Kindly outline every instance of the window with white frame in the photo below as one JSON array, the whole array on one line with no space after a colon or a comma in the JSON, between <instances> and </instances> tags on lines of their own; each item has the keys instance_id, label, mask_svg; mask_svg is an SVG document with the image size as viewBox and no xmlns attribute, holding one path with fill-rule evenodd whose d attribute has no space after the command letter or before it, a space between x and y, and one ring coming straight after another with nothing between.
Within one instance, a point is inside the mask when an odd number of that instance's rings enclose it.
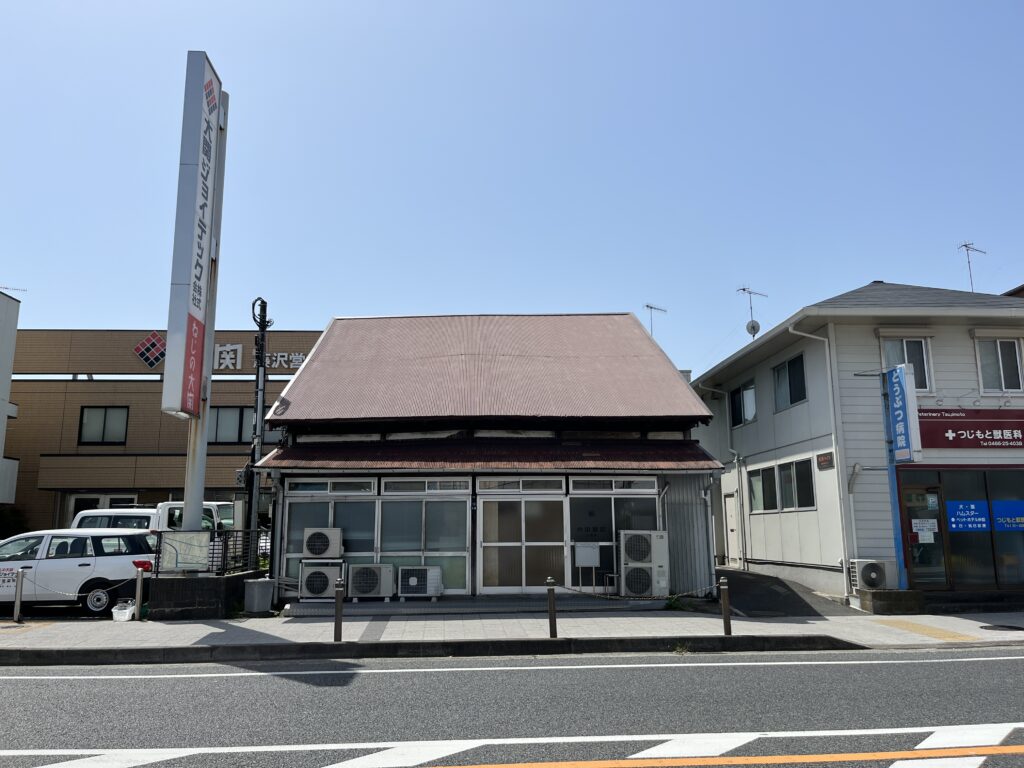
<instances>
[{"instance_id":1,"label":"window with white frame","mask_svg":"<svg viewBox=\"0 0 1024 768\"><path fill-rule=\"evenodd\" d=\"M778 464L778 486L779 506L781 510L814 508L815 504L813 469L811 459Z\"/></svg>"},{"instance_id":2,"label":"window with white frame","mask_svg":"<svg viewBox=\"0 0 1024 768\"><path fill-rule=\"evenodd\" d=\"M564 492L565 480L561 477L486 477L477 479L477 490L481 493L549 493L556 492L560 494Z\"/></svg>"},{"instance_id":3,"label":"window with white frame","mask_svg":"<svg viewBox=\"0 0 1024 768\"><path fill-rule=\"evenodd\" d=\"M776 468L772 466L748 471L748 478L750 501L751 512L770 511L776 511L778 507L776 483Z\"/></svg>"},{"instance_id":4,"label":"window with white frame","mask_svg":"<svg viewBox=\"0 0 1024 768\"><path fill-rule=\"evenodd\" d=\"M595 477L571 477L570 482L571 493L605 493L613 491L620 493L657 493L657 477L633 477L627 478Z\"/></svg>"},{"instance_id":5,"label":"window with white frame","mask_svg":"<svg viewBox=\"0 0 1024 768\"><path fill-rule=\"evenodd\" d=\"M778 366L773 369L775 389L775 401L776 411L781 411L806 400L806 390L803 354L801 354Z\"/></svg>"},{"instance_id":6,"label":"window with white frame","mask_svg":"<svg viewBox=\"0 0 1024 768\"><path fill-rule=\"evenodd\" d=\"M756 402L754 381L750 381L730 391L730 426L735 427L753 421L756 415Z\"/></svg>"},{"instance_id":7,"label":"window with white frame","mask_svg":"<svg viewBox=\"0 0 1024 768\"><path fill-rule=\"evenodd\" d=\"M470 488L470 480L465 478L447 479L431 479L399 478L397 479L383 479L382 484L382 493L386 494L419 493L435 493L468 492Z\"/></svg>"},{"instance_id":8,"label":"window with white frame","mask_svg":"<svg viewBox=\"0 0 1024 768\"><path fill-rule=\"evenodd\" d=\"M286 483L287 494L312 494L329 493L339 495L357 495L374 494L376 490L376 480L372 478L332 478L316 479L310 478L288 479Z\"/></svg>"},{"instance_id":9,"label":"window with white frame","mask_svg":"<svg viewBox=\"0 0 1024 768\"><path fill-rule=\"evenodd\" d=\"M910 366L913 370L916 390L925 391L930 390L930 374L929 355L927 339L923 338L882 338L882 346L884 367L889 368L902 364Z\"/></svg>"},{"instance_id":10,"label":"window with white frame","mask_svg":"<svg viewBox=\"0 0 1024 768\"><path fill-rule=\"evenodd\" d=\"M982 390L991 392L1022 391L1020 343L1018 339L993 339L976 339Z\"/></svg>"}]
</instances>

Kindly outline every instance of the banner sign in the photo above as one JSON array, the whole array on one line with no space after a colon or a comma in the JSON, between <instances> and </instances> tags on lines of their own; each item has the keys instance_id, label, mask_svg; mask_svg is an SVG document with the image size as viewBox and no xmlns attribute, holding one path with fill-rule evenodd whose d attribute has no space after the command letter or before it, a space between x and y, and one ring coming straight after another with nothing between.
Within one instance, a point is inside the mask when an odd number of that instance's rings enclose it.
<instances>
[{"instance_id":1,"label":"banner sign","mask_svg":"<svg viewBox=\"0 0 1024 768\"><path fill-rule=\"evenodd\" d=\"M216 257L212 234L216 214L214 210L216 169L221 133L221 82L205 53L201 51L189 51L187 63L169 311L162 408L166 412L185 418L199 415L204 377L205 345L210 263Z\"/></svg>"},{"instance_id":2,"label":"banner sign","mask_svg":"<svg viewBox=\"0 0 1024 768\"><path fill-rule=\"evenodd\" d=\"M885 373L885 384L888 403L888 411L893 451L893 461L897 464L913 462L915 458L915 436L917 432L917 412L912 369L900 364Z\"/></svg>"},{"instance_id":3,"label":"banner sign","mask_svg":"<svg viewBox=\"0 0 1024 768\"><path fill-rule=\"evenodd\" d=\"M995 531L1024 531L1024 501L1015 500L1007 501L992 501L992 516Z\"/></svg>"},{"instance_id":4,"label":"banner sign","mask_svg":"<svg viewBox=\"0 0 1024 768\"><path fill-rule=\"evenodd\" d=\"M1024 410L1006 409L953 409L922 409L918 411L922 448L1009 449L1024 448Z\"/></svg>"},{"instance_id":5,"label":"banner sign","mask_svg":"<svg viewBox=\"0 0 1024 768\"><path fill-rule=\"evenodd\" d=\"M984 500L975 500L971 501L946 501L946 507L949 531L954 532L977 532L990 530L990 523L988 502Z\"/></svg>"}]
</instances>

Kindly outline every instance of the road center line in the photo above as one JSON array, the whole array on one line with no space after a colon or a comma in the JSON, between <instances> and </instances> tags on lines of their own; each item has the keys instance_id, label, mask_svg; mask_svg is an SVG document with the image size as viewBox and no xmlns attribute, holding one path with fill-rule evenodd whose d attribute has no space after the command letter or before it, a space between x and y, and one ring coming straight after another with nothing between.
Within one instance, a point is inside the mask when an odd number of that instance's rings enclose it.
<instances>
[{"instance_id":1,"label":"road center line","mask_svg":"<svg viewBox=\"0 0 1024 768\"><path fill-rule=\"evenodd\" d=\"M193 673L166 673L142 675L83 674L71 675L0 675L0 681L124 680L128 681L170 679L244 678L249 677L301 677L306 676L468 673L479 672L532 672L606 670L783 667L846 666L870 666L961 663L1016 662L1024 661L1024 656L992 656L983 657L921 659L869 659L790 661L751 661L635 663L630 664L540 665L399 668L395 669L370 669L362 668L306 670L215 672ZM341 663L349 663L344 660L337 660Z\"/></svg>"}]
</instances>

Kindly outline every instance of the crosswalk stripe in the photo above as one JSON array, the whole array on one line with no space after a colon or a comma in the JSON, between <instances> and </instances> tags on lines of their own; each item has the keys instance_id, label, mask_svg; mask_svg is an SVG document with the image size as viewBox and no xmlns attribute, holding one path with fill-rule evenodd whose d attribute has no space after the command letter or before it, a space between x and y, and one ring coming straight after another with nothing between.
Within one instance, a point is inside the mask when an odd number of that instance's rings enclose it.
<instances>
[{"instance_id":1,"label":"crosswalk stripe","mask_svg":"<svg viewBox=\"0 0 1024 768\"><path fill-rule=\"evenodd\" d=\"M1000 744L1014 729L1014 724L988 724L984 725L968 725L941 727L917 745L918 749L971 746L992 745Z\"/></svg>"},{"instance_id":2,"label":"crosswalk stripe","mask_svg":"<svg viewBox=\"0 0 1024 768\"><path fill-rule=\"evenodd\" d=\"M630 756L631 759L686 757L717 756L755 740L759 738L759 734L736 733L722 733L720 734L696 734L668 741Z\"/></svg>"},{"instance_id":3,"label":"crosswalk stripe","mask_svg":"<svg viewBox=\"0 0 1024 768\"><path fill-rule=\"evenodd\" d=\"M955 757L953 758L934 758L919 760L901 760L891 764L890 768L980 768L984 763L986 757Z\"/></svg>"},{"instance_id":4,"label":"crosswalk stripe","mask_svg":"<svg viewBox=\"0 0 1024 768\"><path fill-rule=\"evenodd\" d=\"M192 755L194 750L155 750L136 750L99 754L74 760L47 764L35 768L132 768Z\"/></svg>"},{"instance_id":5,"label":"crosswalk stripe","mask_svg":"<svg viewBox=\"0 0 1024 768\"><path fill-rule=\"evenodd\" d=\"M440 759L481 746L486 742L478 741L446 741L429 743L415 743L394 747L381 751L333 764L324 768L407 768Z\"/></svg>"}]
</instances>

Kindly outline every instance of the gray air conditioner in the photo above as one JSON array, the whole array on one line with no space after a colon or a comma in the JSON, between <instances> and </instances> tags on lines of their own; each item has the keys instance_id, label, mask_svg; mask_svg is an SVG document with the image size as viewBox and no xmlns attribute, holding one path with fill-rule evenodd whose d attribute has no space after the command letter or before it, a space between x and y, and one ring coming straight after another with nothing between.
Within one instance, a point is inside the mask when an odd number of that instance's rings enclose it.
<instances>
[{"instance_id":1,"label":"gray air conditioner","mask_svg":"<svg viewBox=\"0 0 1024 768\"><path fill-rule=\"evenodd\" d=\"M343 561L337 560L302 560L300 564L299 593L300 599L333 599L336 581L341 577L344 567Z\"/></svg>"},{"instance_id":2,"label":"gray air conditioner","mask_svg":"<svg viewBox=\"0 0 1024 768\"><path fill-rule=\"evenodd\" d=\"M669 595L668 536L666 531L643 531L627 530L620 532L619 551L619 582L620 594L625 597L660 597Z\"/></svg>"},{"instance_id":3,"label":"gray air conditioner","mask_svg":"<svg viewBox=\"0 0 1024 768\"><path fill-rule=\"evenodd\" d=\"M303 533L303 556L308 558L338 559L343 552L342 543L342 530L337 528L304 528Z\"/></svg>"},{"instance_id":4,"label":"gray air conditioner","mask_svg":"<svg viewBox=\"0 0 1024 768\"><path fill-rule=\"evenodd\" d=\"M442 576L440 566L403 566L399 568L398 589L398 595L402 597L413 596L426 596L433 597L440 596L443 590Z\"/></svg>"},{"instance_id":5,"label":"gray air conditioner","mask_svg":"<svg viewBox=\"0 0 1024 768\"><path fill-rule=\"evenodd\" d=\"M395 594L395 584L394 567L389 564L351 564L348 569L347 588L347 593L350 598L373 597L382 597L389 598Z\"/></svg>"},{"instance_id":6,"label":"gray air conditioner","mask_svg":"<svg viewBox=\"0 0 1024 768\"><path fill-rule=\"evenodd\" d=\"M852 589L897 589L899 582L897 565L895 560L851 559L849 575Z\"/></svg>"}]
</instances>

